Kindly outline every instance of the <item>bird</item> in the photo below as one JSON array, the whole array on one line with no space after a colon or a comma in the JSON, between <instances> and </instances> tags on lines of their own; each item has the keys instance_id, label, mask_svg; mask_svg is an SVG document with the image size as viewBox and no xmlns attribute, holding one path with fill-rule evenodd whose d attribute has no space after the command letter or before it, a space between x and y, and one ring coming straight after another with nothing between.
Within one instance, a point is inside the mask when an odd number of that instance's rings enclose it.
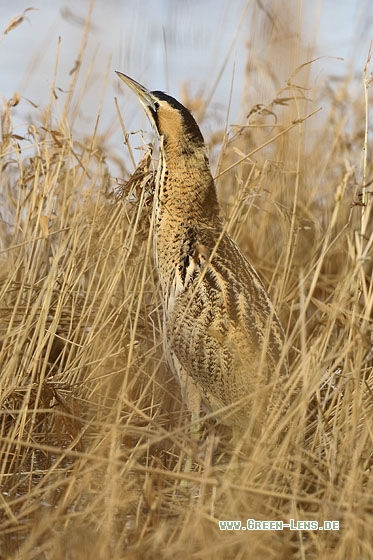
<instances>
[{"instance_id":1,"label":"bird","mask_svg":"<svg viewBox=\"0 0 373 560\"><path fill-rule=\"evenodd\" d=\"M161 91L151 91L125 74L116 72L120 79L135 93L156 133L159 143L159 160L156 178L153 236L155 264L161 285L163 312L163 332L164 352L171 370L179 381L183 398L191 414L192 425L198 432L202 408L237 434L260 435L269 409L284 398L283 387L288 374L288 365L284 351L285 337L283 328L266 289L256 271L227 232L225 221L218 199L204 138L191 112L176 99Z\"/></svg>"}]
</instances>

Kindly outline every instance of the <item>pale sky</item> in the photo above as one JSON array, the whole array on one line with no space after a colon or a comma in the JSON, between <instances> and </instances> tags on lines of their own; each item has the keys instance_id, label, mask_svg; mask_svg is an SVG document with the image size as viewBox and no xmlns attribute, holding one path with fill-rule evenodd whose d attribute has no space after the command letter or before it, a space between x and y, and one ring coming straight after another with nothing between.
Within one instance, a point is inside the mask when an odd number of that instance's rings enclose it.
<instances>
[{"instance_id":1,"label":"pale sky","mask_svg":"<svg viewBox=\"0 0 373 560\"><path fill-rule=\"evenodd\" d=\"M183 83L189 83L193 94L201 90L205 96L213 92L211 102L223 118L228 102L233 78L231 115L233 120L239 112L243 80L247 61L250 24L247 19L239 26L246 8L261 5L271 13L272 0L263 0L258 4L253 0L96 0L92 15L92 23L81 82L90 70L91 76L84 104L80 110L79 130L88 132L92 129L92 115L96 116L106 72L108 80L102 108L102 126L109 126L116 118L113 96L122 96L114 70L119 70L133 77L151 89L162 89L178 98ZM70 1L64 0L17 0L10 2L1 1L0 29L0 94L8 100L16 91L41 107L48 102L60 36L58 72L56 85L63 90L67 89L81 40L83 24L89 8L89 0ZM287 0L286 5L294 10L294 33L298 33L300 10L302 40L316 43L315 55L325 57L314 66L317 76L325 76L329 73L341 75L352 73L361 74L373 34L373 3L367 0ZM30 6L37 9L25 12L25 20L17 27L3 35L12 18ZM22 120L31 108L23 101L14 113ZM136 127L137 108L129 93L128 104L133 103L134 122L128 125ZM261 45L250 43L251 55L258 56ZM228 62L222 72L223 64L227 57Z\"/></svg>"}]
</instances>

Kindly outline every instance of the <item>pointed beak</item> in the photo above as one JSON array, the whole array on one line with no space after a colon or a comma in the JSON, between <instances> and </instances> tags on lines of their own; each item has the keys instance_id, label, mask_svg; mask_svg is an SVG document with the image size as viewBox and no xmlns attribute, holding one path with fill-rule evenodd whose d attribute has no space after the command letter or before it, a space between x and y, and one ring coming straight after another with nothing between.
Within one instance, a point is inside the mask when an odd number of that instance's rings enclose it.
<instances>
[{"instance_id":1,"label":"pointed beak","mask_svg":"<svg viewBox=\"0 0 373 560\"><path fill-rule=\"evenodd\" d=\"M145 107L151 107L154 111L156 110L154 98L150 91L140 84L131 78L124 74L118 71L116 71L117 74L122 81L134 92Z\"/></svg>"}]
</instances>

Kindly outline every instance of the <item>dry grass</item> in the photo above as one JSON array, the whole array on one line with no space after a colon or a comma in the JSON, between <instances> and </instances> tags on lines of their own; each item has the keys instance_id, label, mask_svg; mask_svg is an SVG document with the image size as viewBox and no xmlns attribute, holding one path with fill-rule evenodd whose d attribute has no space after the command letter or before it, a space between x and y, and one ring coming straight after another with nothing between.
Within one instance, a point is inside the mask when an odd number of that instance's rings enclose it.
<instances>
[{"instance_id":1,"label":"dry grass","mask_svg":"<svg viewBox=\"0 0 373 560\"><path fill-rule=\"evenodd\" d=\"M152 258L151 232L153 164L148 153L131 179L123 165L124 184L117 184L109 172L105 158L111 159L96 134L85 140L73 136L68 122L75 109L68 104L58 114L53 99L43 115L29 123L28 136L21 138L12 130L12 103L5 103L1 112L1 186L0 359L1 367L0 456L0 558L28 559L187 558L203 559L250 558L364 559L373 558L372 443L373 382L371 340L373 293L371 255L373 242L370 180L373 172L368 155L368 102L363 93L353 98L349 81L328 82L320 95L326 108L321 116L306 117L318 108L314 92L305 91L312 65L300 66L300 61L287 57L288 68L276 67L290 77L286 89L279 90L272 82L272 101L259 106L264 100L250 94L246 121L237 125L230 136L225 135L217 168L219 195L230 222L230 230L269 286L286 328L292 376L289 381L290 404L284 421L270 414L263 440L250 457L242 456L240 469L231 468L229 434L208 419L199 449L193 448L188 432L188 416L162 356L160 292ZM339 520L340 531L221 531L217 520L248 520ZM192 448L195 462L188 491L180 490L183 461ZM247 69L249 78L266 69L256 63ZM277 434L286 427L285 437L275 444ZM205 100L193 100L197 109Z\"/></svg>"}]
</instances>

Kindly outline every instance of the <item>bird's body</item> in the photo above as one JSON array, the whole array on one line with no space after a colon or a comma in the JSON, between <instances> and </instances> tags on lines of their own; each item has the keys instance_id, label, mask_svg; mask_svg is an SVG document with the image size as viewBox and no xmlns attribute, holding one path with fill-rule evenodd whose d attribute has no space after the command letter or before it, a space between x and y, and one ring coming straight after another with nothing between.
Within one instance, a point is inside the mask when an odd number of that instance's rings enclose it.
<instances>
[{"instance_id":1,"label":"bird's body","mask_svg":"<svg viewBox=\"0 0 373 560\"><path fill-rule=\"evenodd\" d=\"M254 269L225 230L202 135L190 112L173 98L161 92L150 92L127 76L118 73L122 80L137 94L158 134L160 141L160 158L157 179L154 237L155 259L163 293L165 354L172 369L179 379L184 397L191 411L197 417L202 403L225 424L245 428L250 425L254 428L263 422L263 415L271 402L275 386L286 372L286 361L281 357L284 337L283 329L263 285Z\"/></svg>"}]
</instances>

